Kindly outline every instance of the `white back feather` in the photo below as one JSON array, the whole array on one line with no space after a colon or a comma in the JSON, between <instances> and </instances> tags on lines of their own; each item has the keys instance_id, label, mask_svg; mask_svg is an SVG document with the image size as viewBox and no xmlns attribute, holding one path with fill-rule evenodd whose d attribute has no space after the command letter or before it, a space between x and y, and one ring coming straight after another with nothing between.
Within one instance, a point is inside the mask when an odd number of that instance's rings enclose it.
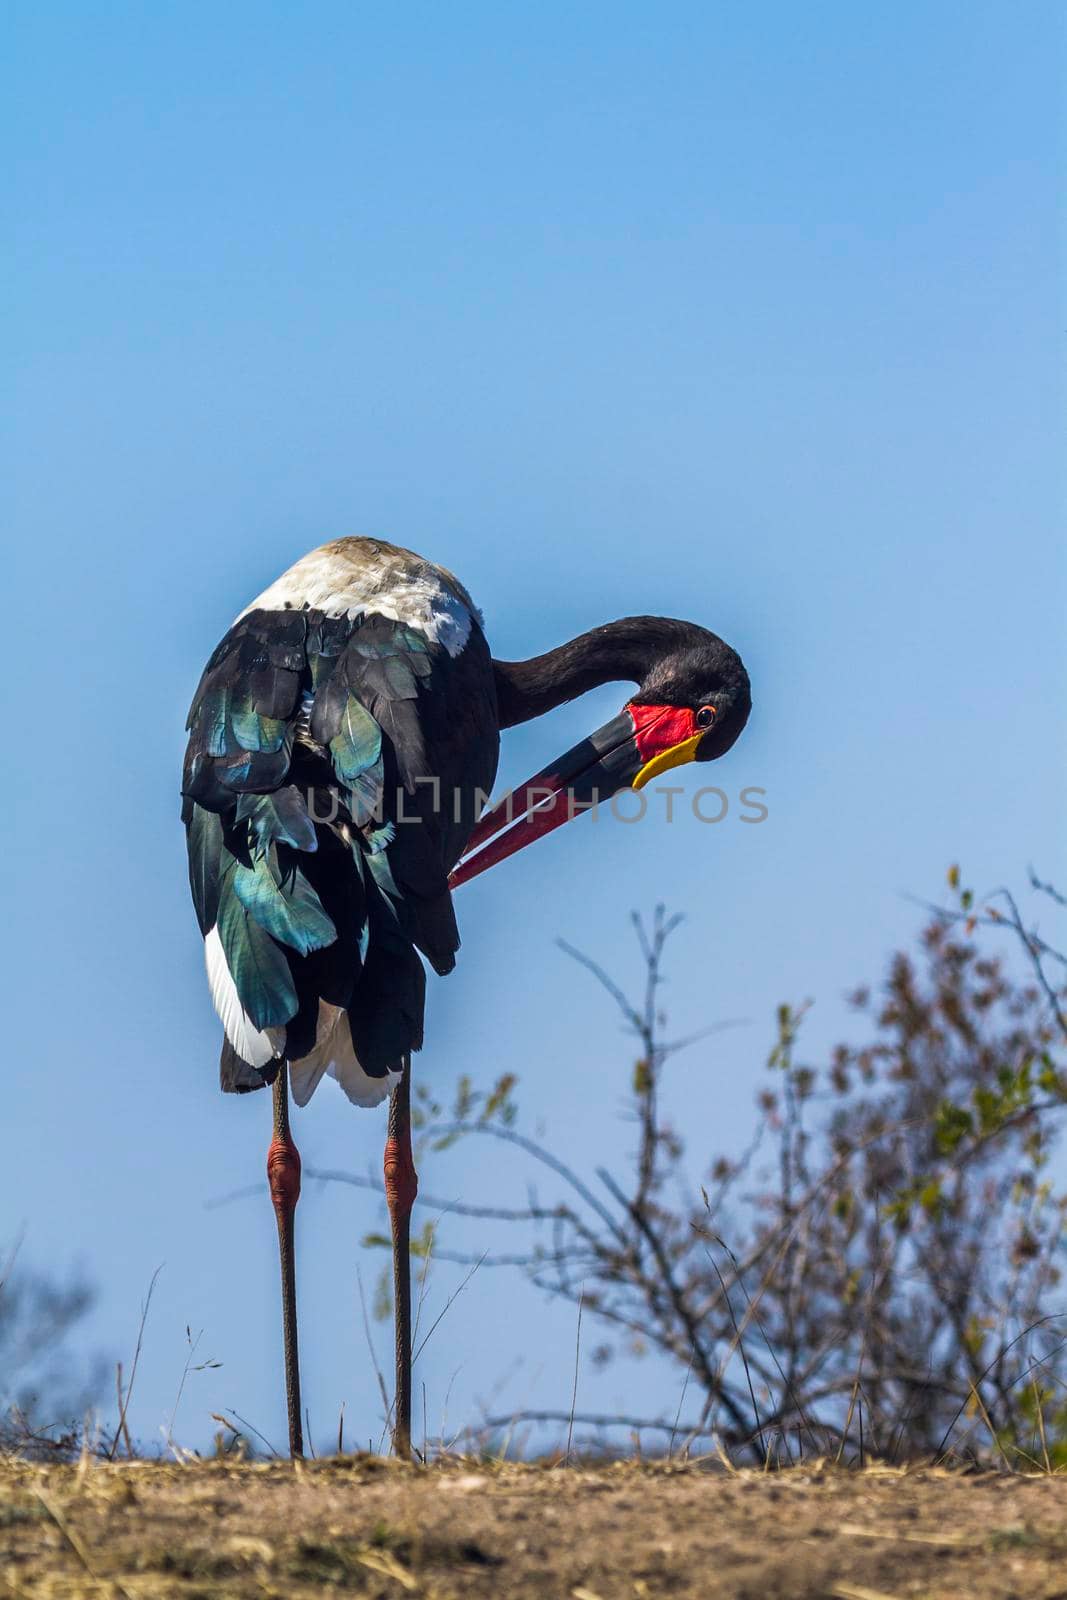
<instances>
[{"instance_id":1,"label":"white back feather","mask_svg":"<svg viewBox=\"0 0 1067 1600\"><path fill-rule=\"evenodd\" d=\"M441 644L451 656L457 656L466 645L476 612L461 584L450 573L407 550L367 538L339 539L305 554L243 610L241 617L254 609L274 610L313 608L331 617L377 614L419 630L432 642Z\"/></svg>"}]
</instances>

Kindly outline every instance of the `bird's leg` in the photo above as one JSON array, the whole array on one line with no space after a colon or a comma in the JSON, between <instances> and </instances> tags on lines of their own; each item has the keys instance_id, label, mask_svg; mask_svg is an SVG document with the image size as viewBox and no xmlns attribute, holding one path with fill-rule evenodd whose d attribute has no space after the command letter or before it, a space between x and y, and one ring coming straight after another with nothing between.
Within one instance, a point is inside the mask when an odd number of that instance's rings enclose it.
<instances>
[{"instance_id":1,"label":"bird's leg","mask_svg":"<svg viewBox=\"0 0 1067 1600\"><path fill-rule=\"evenodd\" d=\"M411 1294L410 1271L410 1214L417 1192L417 1179L411 1147L410 1090L411 1059L409 1054L404 1061L403 1074L391 1097L387 1138L384 1155L384 1181L392 1228L396 1357L396 1384L394 1410L393 1444L396 1455L408 1461L411 1457Z\"/></svg>"},{"instance_id":2,"label":"bird's leg","mask_svg":"<svg viewBox=\"0 0 1067 1600\"><path fill-rule=\"evenodd\" d=\"M294 1215L300 1192L301 1164L299 1154L291 1136L289 1121L287 1064L282 1061L273 1085L273 1135L267 1156L267 1175L277 1221L281 1272L284 1359L290 1453L293 1458L303 1457L295 1277Z\"/></svg>"}]
</instances>

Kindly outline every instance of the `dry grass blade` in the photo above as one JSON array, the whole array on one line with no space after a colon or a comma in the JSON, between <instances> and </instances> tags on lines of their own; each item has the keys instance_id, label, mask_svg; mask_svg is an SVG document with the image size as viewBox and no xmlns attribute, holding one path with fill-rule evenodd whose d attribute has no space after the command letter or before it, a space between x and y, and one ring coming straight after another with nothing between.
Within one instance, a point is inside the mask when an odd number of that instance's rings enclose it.
<instances>
[{"instance_id":1,"label":"dry grass blade","mask_svg":"<svg viewBox=\"0 0 1067 1600\"><path fill-rule=\"evenodd\" d=\"M769 1459L769 1445L765 1440L750 1367L743 1340L743 1331L737 1322L727 1286L717 1262L709 1249L705 1252L712 1266L721 1289L734 1334L734 1341L740 1355L747 1385L758 1437L766 1469Z\"/></svg>"},{"instance_id":2,"label":"dry grass blade","mask_svg":"<svg viewBox=\"0 0 1067 1600\"><path fill-rule=\"evenodd\" d=\"M570 1465L572 1442L579 1376L580 1348L582 1316L584 1297L584 1285L579 1296L577 1318L574 1373L571 1404L564 1464Z\"/></svg>"},{"instance_id":3,"label":"dry grass blade","mask_svg":"<svg viewBox=\"0 0 1067 1600\"><path fill-rule=\"evenodd\" d=\"M1048 1473L1052 1473L1053 1469L1049 1453L1044 1418L1043 1405L1041 1393L1037 1380L1036 1372L1032 1377L1036 1417L1045 1470Z\"/></svg>"},{"instance_id":4,"label":"dry grass blade","mask_svg":"<svg viewBox=\"0 0 1067 1600\"><path fill-rule=\"evenodd\" d=\"M156 1283L162 1268L162 1263L153 1273L142 1309L133 1362L131 1368L129 1384L126 1389L124 1401L121 1405L118 1425L107 1456L108 1461L114 1460L119 1440L125 1434L128 1440L126 1419L129 1404L132 1393L143 1342L144 1331L148 1312Z\"/></svg>"},{"instance_id":5,"label":"dry grass blade","mask_svg":"<svg viewBox=\"0 0 1067 1600\"><path fill-rule=\"evenodd\" d=\"M994 1426L984 1402L975 1384L971 1383L971 1393L978 1411L991 1437L1009 1472L1015 1473L1016 1469L1009 1456Z\"/></svg>"},{"instance_id":6,"label":"dry grass blade","mask_svg":"<svg viewBox=\"0 0 1067 1600\"><path fill-rule=\"evenodd\" d=\"M165 1433L166 1445L180 1462L189 1454L180 1449L174 1442L174 1423L188 1379L191 1370L202 1371L204 1366L193 1368L193 1361L203 1335L202 1328L194 1340L191 1334L191 1328L187 1323L186 1332L187 1354L177 1392ZM205 1366L218 1367L218 1363L208 1361ZM127 1454L132 1455L127 1435ZM121 1395L121 1365L120 1367L120 1397Z\"/></svg>"},{"instance_id":7,"label":"dry grass blade","mask_svg":"<svg viewBox=\"0 0 1067 1600\"><path fill-rule=\"evenodd\" d=\"M828 1593L836 1600L899 1600L899 1597L882 1590L876 1590L866 1586L853 1584L846 1582L837 1582Z\"/></svg>"},{"instance_id":8,"label":"dry grass blade","mask_svg":"<svg viewBox=\"0 0 1067 1600\"><path fill-rule=\"evenodd\" d=\"M946 1547L965 1547L973 1543L973 1537L969 1535L950 1533L939 1534L902 1532L895 1529L885 1530L847 1522L837 1524L837 1532L844 1535L890 1541L894 1543L901 1542Z\"/></svg>"},{"instance_id":9,"label":"dry grass blade","mask_svg":"<svg viewBox=\"0 0 1067 1600\"><path fill-rule=\"evenodd\" d=\"M413 1363L418 1360L436 1329L440 1324L454 1302L464 1290L486 1258L489 1251L485 1251L473 1265L456 1290L449 1297L444 1307L432 1324L425 1337L419 1345L413 1357Z\"/></svg>"},{"instance_id":10,"label":"dry grass blade","mask_svg":"<svg viewBox=\"0 0 1067 1600\"><path fill-rule=\"evenodd\" d=\"M260 1440L271 1454L277 1456L278 1452L268 1439L235 1409L231 1406L229 1410L240 1425L238 1429L225 1417L212 1412L213 1419L221 1421L238 1436L244 1429L248 1433L254 1434L256 1438Z\"/></svg>"},{"instance_id":11,"label":"dry grass blade","mask_svg":"<svg viewBox=\"0 0 1067 1600\"><path fill-rule=\"evenodd\" d=\"M119 1425L117 1437L121 1435L125 1445L127 1456L132 1459L133 1454L132 1445L126 1421L123 1397L123 1368L121 1362L116 1362L116 1386L119 1415Z\"/></svg>"},{"instance_id":12,"label":"dry grass blade","mask_svg":"<svg viewBox=\"0 0 1067 1600\"><path fill-rule=\"evenodd\" d=\"M418 1298L412 1331L412 1343L417 1342L420 1324L427 1293L437 1227L440 1216L435 1223L431 1224L426 1239L426 1251L418 1273Z\"/></svg>"},{"instance_id":13,"label":"dry grass blade","mask_svg":"<svg viewBox=\"0 0 1067 1600\"><path fill-rule=\"evenodd\" d=\"M684 1403L693 1367L693 1357L691 1353L686 1371L670 1437L668 1451L668 1460L673 1460L675 1438L678 1431L681 1413Z\"/></svg>"},{"instance_id":14,"label":"dry grass blade","mask_svg":"<svg viewBox=\"0 0 1067 1600\"><path fill-rule=\"evenodd\" d=\"M357 1265L357 1284L361 1308L363 1325L369 1353L377 1381L385 1415L387 1430L392 1412L392 1406L389 1400L383 1375L374 1348L361 1273Z\"/></svg>"},{"instance_id":15,"label":"dry grass blade","mask_svg":"<svg viewBox=\"0 0 1067 1600\"><path fill-rule=\"evenodd\" d=\"M840 1463L844 1452L856 1405L862 1378L862 1370L866 1344L866 1330L860 1350L855 1378L853 1383L846 1417L835 1459L836 1463Z\"/></svg>"},{"instance_id":16,"label":"dry grass blade","mask_svg":"<svg viewBox=\"0 0 1067 1600\"><path fill-rule=\"evenodd\" d=\"M989 1362L978 1376L976 1383L981 1383L1010 1352L1031 1333L1052 1323L1062 1320L1062 1313L1055 1312L1043 1315L1028 1322L1026 1326L998 1351L993 1360ZM943 1457L948 1440L959 1419L963 1414L971 1397L970 1391L965 1399L960 1403L942 1437L934 1456L935 1462L940 1461ZM972 1382L971 1391L976 1386ZM1057 1350L1063 1346L1057 1346Z\"/></svg>"},{"instance_id":17,"label":"dry grass blade","mask_svg":"<svg viewBox=\"0 0 1067 1600\"><path fill-rule=\"evenodd\" d=\"M356 1557L359 1564L372 1571L392 1579L400 1584L406 1590L413 1591L418 1588L418 1580L398 1560L385 1550L367 1550L359 1551Z\"/></svg>"}]
</instances>

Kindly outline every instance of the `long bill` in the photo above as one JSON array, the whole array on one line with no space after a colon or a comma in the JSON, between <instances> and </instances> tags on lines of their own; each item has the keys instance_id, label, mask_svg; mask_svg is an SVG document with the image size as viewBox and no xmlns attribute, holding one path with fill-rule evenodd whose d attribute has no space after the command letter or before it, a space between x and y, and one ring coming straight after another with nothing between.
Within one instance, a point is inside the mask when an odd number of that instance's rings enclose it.
<instances>
[{"instance_id":1,"label":"long bill","mask_svg":"<svg viewBox=\"0 0 1067 1600\"><path fill-rule=\"evenodd\" d=\"M472 832L464 857L449 876L450 888L456 888L579 815L606 801L624 787L640 788L659 772L692 759L701 737L694 731L691 712L672 707L630 706L504 798L482 816Z\"/></svg>"}]
</instances>

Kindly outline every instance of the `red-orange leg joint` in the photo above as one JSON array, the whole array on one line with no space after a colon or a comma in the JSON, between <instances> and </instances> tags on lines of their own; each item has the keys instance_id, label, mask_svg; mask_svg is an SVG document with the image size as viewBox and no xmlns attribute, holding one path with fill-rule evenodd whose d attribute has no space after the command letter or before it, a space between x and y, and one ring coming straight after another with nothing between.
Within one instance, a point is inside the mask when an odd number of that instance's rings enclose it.
<instances>
[{"instance_id":1,"label":"red-orange leg joint","mask_svg":"<svg viewBox=\"0 0 1067 1600\"><path fill-rule=\"evenodd\" d=\"M418 1181L409 1143L390 1136L385 1145L383 1163L385 1192L391 1215L405 1217L410 1214L418 1191Z\"/></svg>"},{"instance_id":2,"label":"red-orange leg joint","mask_svg":"<svg viewBox=\"0 0 1067 1600\"><path fill-rule=\"evenodd\" d=\"M300 1196L301 1178L301 1163L298 1150L292 1140L275 1137L270 1144L267 1154L267 1172L270 1191L275 1210L280 1214L291 1214Z\"/></svg>"}]
</instances>

